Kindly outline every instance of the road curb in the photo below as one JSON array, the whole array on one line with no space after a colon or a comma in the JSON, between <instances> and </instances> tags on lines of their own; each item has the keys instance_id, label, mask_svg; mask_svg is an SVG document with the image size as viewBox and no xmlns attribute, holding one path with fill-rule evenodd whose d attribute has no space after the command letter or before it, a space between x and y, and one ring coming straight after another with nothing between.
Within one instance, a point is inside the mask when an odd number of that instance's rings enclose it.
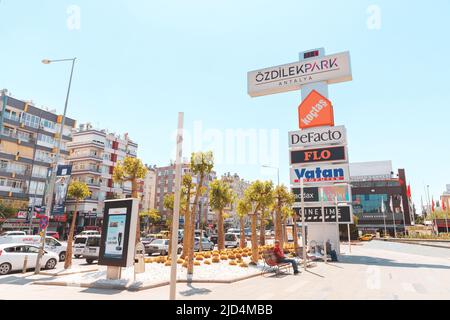
<instances>
[{"instance_id":1,"label":"road curb","mask_svg":"<svg viewBox=\"0 0 450 320\"><path fill-rule=\"evenodd\" d=\"M145 284L137 286L135 285L122 285L102 283L77 283L58 281L35 281L32 285L63 286L72 287L93 288L97 289L118 290L127 290L133 292L137 292L166 286L170 285L170 281L166 281L159 283ZM260 272L253 274L237 278L226 280L194 280L183 279L177 280L177 283L217 284L231 284L253 278L272 273L270 272ZM285 267L281 269L289 268Z\"/></svg>"},{"instance_id":2,"label":"road curb","mask_svg":"<svg viewBox=\"0 0 450 320\"><path fill-rule=\"evenodd\" d=\"M396 243L410 244L423 246L439 248L448 249L450 249L450 247L449 246L445 246L433 244L419 243L413 241L420 241L418 240L400 240L382 239L378 240L377 238L377 241L382 241ZM419 240L422 241L424 240Z\"/></svg>"},{"instance_id":3,"label":"road curb","mask_svg":"<svg viewBox=\"0 0 450 320\"><path fill-rule=\"evenodd\" d=\"M45 272L40 272L39 275L53 276L57 277L61 276L65 276L70 275L82 273L94 272L100 270L97 268L93 269L81 270L75 271L71 271L59 273Z\"/></svg>"}]
</instances>

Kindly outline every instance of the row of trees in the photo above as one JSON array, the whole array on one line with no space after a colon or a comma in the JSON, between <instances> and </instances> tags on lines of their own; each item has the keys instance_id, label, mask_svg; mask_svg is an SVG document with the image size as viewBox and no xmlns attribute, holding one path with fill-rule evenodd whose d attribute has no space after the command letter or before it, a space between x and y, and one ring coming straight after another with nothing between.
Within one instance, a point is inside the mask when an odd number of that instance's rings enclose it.
<instances>
[{"instance_id":1,"label":"row of trees","mask_svg":"<svg viewBox=\"0 0 450 320\"><path fill-rule=\"evenodd\" d=\"M248 215L251 219L252 239L252 263L257 263L259 258L258 253L258 245L265 245L265 233L266 225L271 221L275 221L275 238L283 244L287 239L282 236L286 234L282 228L288 218L294 215L292 208L294 197L285 185L275 187L271 181L256 181L249 186L242 199L237 199L229 183L225 180L214 180L209 185L210 208L217 213L218 237L218 250L225 250L224 227L224 220L227 208L237 201L237 213L240 219L241 247L244 247L245 237L245 220ZM214 160L212 152L200 152L192 154L190 164L192 174L184 174L182 181L180 214L184 216L184 232L182 256L188 261L188 273L192 275L194 264L194 251L195 219L198 208L199 200L206 192L205 182L214 167ZM123 162L119 162L114 169L113 178L115 182L130 182L132 186L132 197L138 198L138 181L144 178L147 173L147 169L138 158L126 158ZM68 197L76 200L75 211L72 220L69 237L66 263L65 267L70 269L71 263L72 241L74 233L78 203L91 195L86 184L76 181L69 186ZM153 209L147 212L141 212L139 217L145 217L154 222L160 220L159 212ZM173 213L174 207L174 194L164 197L164 207ZM140 242L140 219L138 219L136 237L136 242ZM172 229L172 218L167 221L171 235ZM259 225L259 240L256 236ZM171 244L169 252L173 249ZM294 235L298 231L294 229Z\"/></svg>"}]
</instances>

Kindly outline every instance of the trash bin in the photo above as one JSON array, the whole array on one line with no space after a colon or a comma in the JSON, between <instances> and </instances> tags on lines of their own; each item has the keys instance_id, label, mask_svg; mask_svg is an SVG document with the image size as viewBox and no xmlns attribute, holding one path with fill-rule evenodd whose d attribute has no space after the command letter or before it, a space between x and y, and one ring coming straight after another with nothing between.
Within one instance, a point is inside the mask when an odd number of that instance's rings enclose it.
<instances>
[{"instance_id":1,"label":"trash bin","mask_svg":"<svg viewBox=\"0 0 450 320\"><path fill-rule=\"evenodd\" d=\"M145 247L142 243L138 243L136 246L135 253L135 274L140 273L144 273L145 271Z\"/></svg>"}]
</instances>

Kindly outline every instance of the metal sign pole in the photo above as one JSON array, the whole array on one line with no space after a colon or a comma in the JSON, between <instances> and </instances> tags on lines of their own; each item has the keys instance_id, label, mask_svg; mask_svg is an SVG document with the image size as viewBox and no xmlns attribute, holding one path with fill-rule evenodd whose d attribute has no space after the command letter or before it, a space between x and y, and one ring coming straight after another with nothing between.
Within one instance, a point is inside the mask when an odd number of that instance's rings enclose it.
<instances>
[{"instance_id":1,"label":"metal sign pole","mask_svg":"<svg viewBox=\"0 0 450 320\"><path fill-rule=\"evenodd\" d=\"M323 226L325 226L325 218L324 205L323 198L324 200L324 195L323 188L320 188L320 196L321 206L322 218ZM327 263L327 254L326 241L325 237L323 241L324 251L324 263Z\"/></svg>"},{"instance_id":2,"label":"metal sign pole","mask_svg":"<svg viewBox=\"0 0 450 320\"><path fill-rule=\"evenodd\" d=\"M170 290L170 300L176 300L177 262L178 233L179 225L179 213L181 198L181 190L182 168L181 164L182 154L183 133L184 113L180 112L178 118L177 148L176 163L175 191L174 209L173 220L172 233L171 246L172 250L171 255L171 267Z\"/></svg>"},{"instance_id":3,"label":"metal sign pole","mask_svg":"<svg viewBox=\"0 0 450 320\"><path fill-rule=\"evenodd\" d=\"M302 240L303 254L303 258L304 268L306 271L307 267L306 240L306 235L305 218L305 214L304 209L305 211L304 200L304 180L302 177L301 182L301 200L302 220Z\"/></svg>"}]
</instances>

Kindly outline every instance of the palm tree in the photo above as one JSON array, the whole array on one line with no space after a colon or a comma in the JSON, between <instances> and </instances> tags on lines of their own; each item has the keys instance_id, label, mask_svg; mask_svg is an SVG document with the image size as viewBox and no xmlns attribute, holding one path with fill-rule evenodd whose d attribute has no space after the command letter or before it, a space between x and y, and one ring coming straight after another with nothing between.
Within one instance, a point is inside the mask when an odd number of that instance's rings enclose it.
<instances>
[{"instance_id":1,"label":"palm tree","mask_svg":"<svg viewBox=\"0 0 450 320\"><path fill-rule=\"evenodd\" d=\"M146 176L148 171L147 167L143 164L141 160L131 157L126 157L123 161L119 161L114 168L113 177L114 182L123 183L127 182L131 182L132 188L132 198L139 198L138 193L138 181ZM136 243L140 242L140 223L139 218L137 222L136 235Z\"/></svg>"},{"instance_id":2,"label":"palm tree","mask_svg":"<svg viewBox=\"0 0 450 320\"><path fill-rule=\"evenodd\" d=\"M203 152L193 153L191 157L191 162L190 167L193 174L197 176L198 182L196 186L196 191L190 219L190 230L189 239L188 246L189 244L188 261L188 274L192 275L193 273L194 240L195 226L195 220L196 212L199 201L200 196L204 194L206 190L203 185L206 177L210 174L214 166L214 159L213 154L210 150L209 152Z\"/></svg>"},{"instance_id":3,"label":"palm tree","mask_svg":"<svg viewBox=\"0 0 450 320\"><path fill-rule=\"evenodd\" d=\"M238 200L236 212L239 218L240 222L240 248L244 248L245 246L245 223L244 219L246 215L247 215L251 212L252 208L250 203L248 202L247 202L245 198Z\"/></svg>"},{"instance_id":4,"label":"palm tree","mask_svg":"<svg viewBox=\"0 0 450 320\"><path fill-rule=\"evenodd\" d=\"M282 224L283 226L283 219L282 208L286 206L291 207L295 200L294 195L290 192L286 186L282 185L276 187L273 194L274 200L273 206L275 210L275 239L280 241L280 247L283 248L283 244L284 240L282 234L283 236Z\"/></svg>"},{"instance_id":5,"label":"palm tree","mask_svg":"<svg viewBox=\"0 0 450 320\"><path fill-rule=\"evenodd\" d=\"M182 196L182 200L183 210L181 210L184 214L184 223L183 244L183 248L182 257L188 257L189 247L188 242L189 244L191 225L190 199L193 194L194 183L193 185L192 177L189 173L183 176Z\"/></svg>"},{"instance_id":6,"label":"palm tree","mask_svg":"<svg viewBox=\"0 0 450 320\"><path fill-rule=\"evenodd\" d=\"M80 202L87 198L92 194L87 185L88 184L78 181L74 181L69 185L67 194L68 198L74 199L76 200L75 205L74 212L72 216L72 220L67 244L66 258L64 266L65 270L71 268L72 264L72 247L75 229L77 214L78 207Z\"/></svg>"},{"instance_id":7,"label":"palm tree","mask_svg":"<svg viewBox=\"0 0 450 320\"><path fill-rule=\"evenodd\" d=\"M273 200L273 183L270 181L263 182L258 180L250 185L249 187L245 192L245 201L249 203L252 207L251 214L251 221L252 233L251 238L252 252L251 263L255 265L257 264L259 259L258 248L257 235L256 237L257 229L257 221L258 213L262 209L269 206Z\"/></svg>"},{"instance_id":8,"label":"palm tree","mask_svg":"<svg viewBox=\"0 0 450 320\"><path fill-rule=\"evenodd\" d=\"M217 212L218 218L218 250L225 250L224 227L224 217L223 212L225 208L229 206L233 203L235 198L235 194L228 183L223 180L215 180L210 183L210 208Z\"/></svg>"}]
</instances>

